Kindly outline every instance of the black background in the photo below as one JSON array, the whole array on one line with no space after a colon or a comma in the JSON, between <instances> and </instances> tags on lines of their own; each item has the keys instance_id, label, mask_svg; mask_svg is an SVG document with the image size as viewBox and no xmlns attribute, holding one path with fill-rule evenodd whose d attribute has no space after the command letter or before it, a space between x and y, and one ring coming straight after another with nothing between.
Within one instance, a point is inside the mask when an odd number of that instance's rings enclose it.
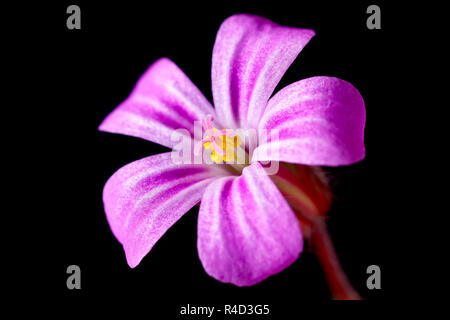
<instances>
[{"instance_id":1,"label":"black background","mask_svg":"<svg viewBox=\"0 0 450 320\"><path fill-rule=\"evenodd\" d=\"M44 224L38 240L30 245L46 272L44 289L54 299L65 302L96 301L111 297L121 300L144 301L133 306L146 311L149 318L183 319L178 314L180 307L189 304L219 307L224 304L270 304L273 319L280 319L282 314L300 315L304 309L319 302L332 308L361 305L370 309L395 296L392 255L396 245L391 237L392 217L399 214L399 197L391 174L397 164L395 158L385 156L400 149L394 117L401 108L393 97L401 60L397 52L401 29L395 22L397 10L380 1L368 1L335 3L298 1L251 2L190 3L122 1L117 3L78 1L63 1L40 8L46 17L41 30L36 33L34 52L41 62L30 82L45 91L46 100L40 100L39 116L43 119L38 129L46 143L36 143L30 152L38 158L35 162L45 182L37 191L45 194L36 205L45 208L38 221ZM304 49L286 73L275 91L297 80L319 75L334 76L350 82L359 90L365 101L367 116L365 133L366 159L354 165L340 168L325 168L330 174L336 199L328 221L328 226L342 264L351 282L366 301L347 303L330 302L330 295L318 262L313 253L305 251L294 264L282 272L252 287L242 288L218 282L205 273L198 258L196 247L196 224L198 208L192 209L168 231L135 269L128 268L122 248L109 229L103 210L102 189L105 182L117 169L135 160L168 150L153 143L136 138L99 132L97 128L105 116L127 97L138 78L153 61L164 56L174 61L199 88L208 99L212 101L210 76L211 56L216 32L224 18L236 13L258 14L282 25L314 29L317 34ZM82 273L82 290L68 290L66 286L66 267L72 264L80 265ZM381 8L382 30L369 30L366 26L366 7L377 3ZM67 30L66 25L66 7L75 3L81 7L81 30ZM368 290L366 286L366 268L373 263L381 267L381 290Z\"/></svg>"}]
</instances>

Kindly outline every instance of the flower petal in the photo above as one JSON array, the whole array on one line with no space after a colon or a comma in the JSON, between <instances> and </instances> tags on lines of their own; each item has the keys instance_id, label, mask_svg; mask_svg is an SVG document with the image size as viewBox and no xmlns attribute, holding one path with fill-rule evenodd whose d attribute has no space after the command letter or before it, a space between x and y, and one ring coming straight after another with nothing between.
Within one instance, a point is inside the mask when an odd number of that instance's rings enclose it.
<instances>
[{"instance_id":1,"label":"flower petal","mask_svg":"<svg viewBox=\"0 0 450 320\"><path fill-rule=\"evenodd\" d=\"M266 106L268 100L276 86L287 69L299 53L314 35L312 30L287 27L281 26L261 17L245 14L239 14L230 17L224 21L218 32L213 50L212 67L212 83L214 103L218 115L227 128L256 128L260 117Z\"/></svg>"},{"instance_id":2,"label":"flower petal","mask_svg":"<svg viewBox=\"0 0 450 320\"><path fill-rule=\"evenodd\" d=\"M217 166L195 165L176 165L171 160L171 152L148 157L131 163L118 170L107 182L103 191L103 199L106 215L110 226L115 236L123 245L129 267L135 267L159 239L178 219L198 202L208 184L215 179L226 174Z\"/></svg>"},{"instance_id":3,"label":"flower petal","mask_svg":"<svg viewBox=\"0 0 450 320\"><path fill-rule=\"evenodd\" d=\"M265 131L269 133L254 151L252 161L276 160L311 165L335 166L352 164L363 159L365 155L364 140L365 112L364 101L356 88L346 81L331 77L311 77L289 85L276 94L269 102L258 128L260 133ZM272 139L270 135L271 130L278 130L278 141L271 143Z\"/></svg>"},{"instance_id":4,"label":"flower petal","mask_svg":"<svg viewBox=\"0 0 450 320\"><path fill-rule=\"evenodd\" d=\"M199 90L179 68L170 60L166 58L161 58L152 64L138 81L130 96L105 118L98 130L128 135L145 139L172 148L177 141L176 135L171 140L171 136L175 129L187 129L193 138L194 121L199 121L208 114L215 115L215 112L211 105Z\"/></svg>"},{"instance_id":5,"label":"flower petal","mask_svg":"<svg viewBox=\"0 0 450 320\"><path fill-rule=\"evenodd\" d=\"M197 244L200 259L207 273L218 280L240 286L249 286L261 281L270 276L281 271L296 260L303 248L303 241L298 221L285 200L259 163L254 163L244 169L241 177L227 177L216 180L208 186L202 198L199 214L198 225L198 240Z\"/></svg>"}]
</instances>

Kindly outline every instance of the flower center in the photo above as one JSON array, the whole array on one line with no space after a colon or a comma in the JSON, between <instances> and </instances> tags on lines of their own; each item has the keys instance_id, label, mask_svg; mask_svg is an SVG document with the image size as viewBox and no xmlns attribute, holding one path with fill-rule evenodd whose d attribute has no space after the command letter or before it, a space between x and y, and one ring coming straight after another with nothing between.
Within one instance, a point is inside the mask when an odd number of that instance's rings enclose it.
<instances>
[{"instance_id":1,"label":"flower center","mask_svg":"<svg viewBox=\"0 0 450 320\"><path fill-rule=\"evenodd\" d=\"M235 134L233 130L225 128L221 130L213 127L212 123L214 119L212 115L209 115L202 120L202 125L205 132L204 137L196 146L194 152L198 155L201 151L202 146L207 149L211 149L211 158L215 163L230 162L235 162L243 164L245 163L245 151L241 148L242 141L239 135Z\"/></svg>"}]
</instances>

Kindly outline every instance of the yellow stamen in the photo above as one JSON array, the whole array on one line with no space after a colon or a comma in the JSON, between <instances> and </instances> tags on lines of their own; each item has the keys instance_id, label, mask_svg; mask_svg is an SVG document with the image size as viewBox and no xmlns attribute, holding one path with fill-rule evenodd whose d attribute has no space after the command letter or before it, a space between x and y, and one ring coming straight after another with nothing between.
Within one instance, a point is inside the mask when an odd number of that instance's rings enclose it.
<instances>
[{"instance_id":1,"label":"yellow stamen","mask_svg":"<svg viewBox=\"0 0 450 320\"><path fill-rule=\"evenodd\" d=\"M211 148L212 150L211 155L211 159L216 163L227 162L231 162L237 160L237 148L241 146L242 142L241 138L237 135L225 135L227 134L216 137L215 142L215 146L210 142L203 143L203 146L207 149ZM221 155L222 152L219 152L215 148L219 147L225 154ZM217 128L213 128L214 131L217 131Z\"/></svg>"}]
</instances>

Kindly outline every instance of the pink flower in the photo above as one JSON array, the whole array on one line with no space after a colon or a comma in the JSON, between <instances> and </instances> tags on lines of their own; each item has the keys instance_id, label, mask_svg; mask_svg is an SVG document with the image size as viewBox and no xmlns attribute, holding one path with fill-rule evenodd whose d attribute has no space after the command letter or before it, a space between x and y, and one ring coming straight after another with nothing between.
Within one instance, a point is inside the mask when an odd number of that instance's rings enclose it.
<instances>
[{"instance_id":1,"label":"pink flower","mask_svg":"<svg viewBox=\"0 0 450 320\"><path fill-rule=\"evenodd\" d=\"M279 130L279 140L275 142L269 140L263 141L253 150L252 163L242 168L241 175L233 174L220 164L174 164L170 152L148 157L129 164L118 170L106 183L103 193L104 207L109 224L115 236L123 246L129 266L135 267L169 228L187 211L200 202L197 245L200 259L206 272L217 280L241 286L252 285L284 269L297 259L303 248L301 229L291 208L258 161L272 160L318 166L337 166L351 164L365 158L364 135L365 113L364 102L358 91L349 83L333 77L312 77L289 85L270 98L277 84L289 66L315 33L311 30L281 26L258 16L239 14L225 19L218 32L213 50L212 67L212 86L215 109L183 72L170 59L164 58L155 61L139 80L129 97L107 116L100 126L99 130L134 136L158 143L170 148L174 147L173 131L180 128L187 129L193 137L194 121L202 121L211 134L201 142L212 150L212 157L226 157L227 148L224 141L230 136L225 132L216 133L212 127L234 129ZM279 151L277 158L267 156L267 149L274 143Z\"/></svg>"}]
</instances>

